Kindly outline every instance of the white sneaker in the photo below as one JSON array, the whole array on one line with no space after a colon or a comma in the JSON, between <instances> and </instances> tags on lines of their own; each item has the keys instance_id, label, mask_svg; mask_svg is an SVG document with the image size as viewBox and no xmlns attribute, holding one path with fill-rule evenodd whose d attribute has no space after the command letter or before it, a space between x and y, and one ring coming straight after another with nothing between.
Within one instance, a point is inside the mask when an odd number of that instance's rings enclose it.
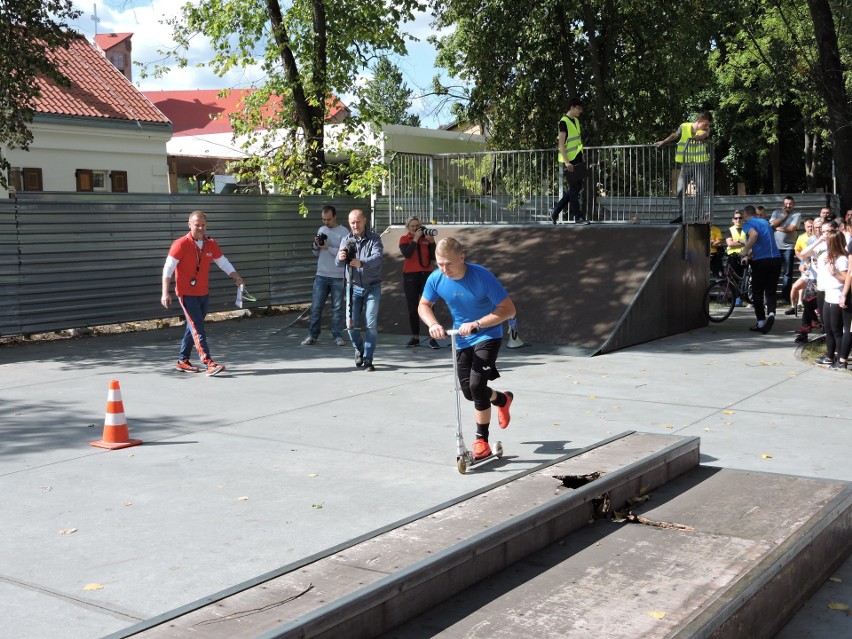
<instances>
[{"instance_id":1,"label":"white sneaker","mask_svg":"<svg viewBox=\"0 0 852 639\"><path fill-rule=\"evenodd\" d=\"M307 336L301 343L301 345L305 346L306 345L313 345L317 342L316 338L315 338L311 336Z\"/></svg>"},{"instance_id":2,"label":"white sneaker","mask_svg":"<svg viewBox=\"0 0 852 639\"><path fill-rule=\"evenodd\" d=\"M341 337L338 337L334 339L337 346L345 346L346 344L345 340Z\"/></svg>"}]
</instances>

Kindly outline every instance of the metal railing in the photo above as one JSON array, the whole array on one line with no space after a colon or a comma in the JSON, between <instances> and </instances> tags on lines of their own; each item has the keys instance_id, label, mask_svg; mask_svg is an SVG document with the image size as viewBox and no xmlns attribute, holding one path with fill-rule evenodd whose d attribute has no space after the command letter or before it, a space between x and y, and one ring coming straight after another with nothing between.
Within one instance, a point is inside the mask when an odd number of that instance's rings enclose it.
<instances>
[{"instance_id":1,"label":"metal railing","mask_svg":"<svg viewBox=\"0 0 852 639\"><path fill-rule=\"evenodd\" d=\"M423 155L398 153L391 158L386 192L389 200L389 224L402 224L414 214L436 223L453 224L525 224L550 222L549 212L567 189L555 148L523 151L501 151L460 154ZM701 148L709 157L709 162L675 163L675 145L658 148L653 145L586 147L583 152L589 170L584 185L581 204L585 217L596 222L630 222L636 215L644 222L668 222L679 217L688 222L706 222L712 214L713 172L713 146L709 143ZM682 174L685 182L679 190L678 179Z\"/></svg>"}]
</instances>

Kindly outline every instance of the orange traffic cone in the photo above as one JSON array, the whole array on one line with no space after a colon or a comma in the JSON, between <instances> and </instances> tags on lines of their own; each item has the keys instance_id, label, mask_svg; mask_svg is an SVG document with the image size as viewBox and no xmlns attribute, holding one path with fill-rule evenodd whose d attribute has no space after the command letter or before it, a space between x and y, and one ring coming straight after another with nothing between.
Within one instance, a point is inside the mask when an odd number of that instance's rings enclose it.
<instances>
[{"instance_id":1,"label":"orange traffic cone","mask_svg":"<svg viewBox=\"0 0 852 639\"><path fill-rule=\"evenodd\" d=\"M102 440L89 443L93 446L109 449L118 449L143 444L141 440L129 440L128 427L126 421L119 383L117 380L110 380Z\"/></svg>"}]
</instances>

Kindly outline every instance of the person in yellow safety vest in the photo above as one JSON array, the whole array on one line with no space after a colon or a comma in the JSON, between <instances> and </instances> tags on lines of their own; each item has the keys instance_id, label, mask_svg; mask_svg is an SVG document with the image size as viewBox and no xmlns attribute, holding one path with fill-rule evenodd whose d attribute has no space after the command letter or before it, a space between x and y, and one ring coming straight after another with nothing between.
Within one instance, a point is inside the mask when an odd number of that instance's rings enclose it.
<instances>
[{"instance_id":1,"label":"person in yellow safety vest","mask_svg":"<svg viewBox=\"0 0 852 639\"><path fill-rule=\"evenodd\" d=\"M677 184L677 197L679 214L671 223L683 223L684 211L684 193L688 184L694 182L695 198L701 198L702 194L708 189L710 153L705 143L708 138L712 116L706 111L699 114L694 122L684 122L666 138L655 143L657 148L676 140L678 141L674 159L680 169ZM700 199L696 199L696 204L700 204Z\"/></svg>"},{"instance_id":2,"label":"person in yellow safety vest","mask_svg":"<svg viewBox=\"0 0 852 639\"><path fill-rule=\"evenodd\" d=\"M740 260L740 255L747 239L746 233L742 230L743 220L743 213L737 209L732 216L733 225L728 230L728 237L726 238L728 261L739 276L742 276L743 271L743 267Z\"/></svg>"},{"instance_id":3,"label":"person in yellow safety vest","mask_svg":"<svg viewBox=\"0 0 852 639\"><path fill-rule=\"evenodd\" d=\"M556 224L564 208L568 205L570 214L576 224L589 224L581 212L580 195L585 181L586 167L584 162L580 123L579 118L583 110L583 101L575 97L568 100L569 111L560 119L558 127L558 160L563 169L564 180L568 185L568 189L553 209L549 212L552 223Z\"/></svg>"}]
</instances>

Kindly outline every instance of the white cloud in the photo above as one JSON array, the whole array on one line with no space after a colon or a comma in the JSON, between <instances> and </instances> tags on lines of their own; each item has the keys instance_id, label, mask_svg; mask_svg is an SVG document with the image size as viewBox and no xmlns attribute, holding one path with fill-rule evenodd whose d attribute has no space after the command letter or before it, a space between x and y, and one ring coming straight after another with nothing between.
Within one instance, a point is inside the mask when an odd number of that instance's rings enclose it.
<instances>
[{"instance_id":1,"label":"white cloud","mask_svg":"<svg viewBox=\"0 0 852 639\"><path fill-rule=\"evenodd\" d=\"M164 63L160 50L167 50L174 45L170 28L164 23L168 18L177 17L184 0L75 0L76 4L84 13L73 26L91 40L95 34L95 24L92 19L94 3L100 23L96 26L98 33L132 32L133 60L148 65ZM161 79L141 78L138 69L134 69L134 82L143 90L179 90L233 88L246 87L264 78L260 67L234 70L221 79L210 68L193 66L213 57L212 48L206 38L196 37L188 54L190 66L180 69L171 63L172 70ZM418 97L430 91L433 76L439 73L446 78L444 73L434 67L435 55L434 47L426 42L426 38L434 33L431 26L432 16L428 11L418 13L413 21L401 25L401 30L418 38L419 42L408 42L408 56L391 58L399 66L408 85ZM449 119L448 112L435 113L435 100L417 97L412 112L419 114L425 126L434 126ZM367 70L358 79L359 84L370 76Z\"/></svg>"}]
</instances>

